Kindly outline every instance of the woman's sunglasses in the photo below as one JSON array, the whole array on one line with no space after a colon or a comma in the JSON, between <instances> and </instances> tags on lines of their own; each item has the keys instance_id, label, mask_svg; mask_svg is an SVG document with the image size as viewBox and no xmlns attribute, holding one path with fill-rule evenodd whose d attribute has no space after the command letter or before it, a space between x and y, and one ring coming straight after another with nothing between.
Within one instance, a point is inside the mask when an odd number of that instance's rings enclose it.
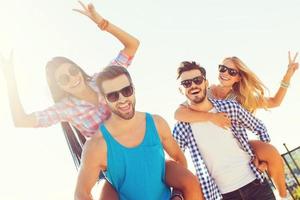
<instances>
[{"instance_id":1,"label":"woman's sunglasses","mask_svg":"<svg viewBox=\"0 0 300 200\"><path fill-rule=\"evenodd\" d=\"M230 76L235 76L239 74L239 71L235 69L230 68L224 65L219 65L219 72L224 73L227 71Z\"/></svg>"},{"instance_id":2,"label":"woman's sunglasses","mask_svg":"<svg viewBox=\"0 0 300 200\"><path fill-rule=\"evenodd\" d=\"M120 93L125 97L130 97L133 93L133 87L134 86L131 85L127 86L123 88L122 89L117 91L111 92L105 95L108 101L113 103L114 102L118 101L120 97Z\"/></svg>"},{"instance_id":3,"label":"woman's sunglasses","mask_svg":"<svg viewBox=\"0 0 300 200\"><path fill-rule=\"evenodd\" d=\"M62 84L63 86L68 84L70 81L70 75L73 76L75 76L79 74L80 70L76 67L71 67L68 69L68 73L70 74L61 74L58 78L57 80L61 86Z\"/></svg>"},{"instance_id":4,"label":"woman's sunglasses","mask_svg":"<svg viewBox=\"0 0 300 200\"><path fill-rule=\"evenodd\" d=\"M192 86L192 82L193 82L197 85L201 85L202 83L205 79L205 78L201 76L198 76L191 79L188 79L181 81L181 85L185 88L188 88Z\"/></svg>"}]
</instances>

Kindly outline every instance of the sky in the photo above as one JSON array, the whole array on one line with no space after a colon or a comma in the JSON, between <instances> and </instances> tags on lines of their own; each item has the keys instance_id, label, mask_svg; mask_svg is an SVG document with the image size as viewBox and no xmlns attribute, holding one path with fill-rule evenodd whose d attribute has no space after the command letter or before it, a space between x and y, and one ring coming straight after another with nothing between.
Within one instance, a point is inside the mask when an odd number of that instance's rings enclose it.
<instances>
[{"instance_id":1,"label":"sky","mask_svg":"<svg viewBox=\"0 0 300 200\"><path fill-rule=\"evenodd\" d=\"M174 122L173 115L176 108L185 98L178 93L178 86L175 79L176 69L183 60L195 60L206 68L209 83L217 83L217 66L226 56L238 56L256 73L269 89L269 94L274 95L287 68L289 50L295 52L300 50L300 30L299 26L300 12L300 2L296 0L276 1L267 0L263 1L217 0L204 1L190 0L183 1L175 0L151 0L146 1L132 0L123 1L111 0L91 1L99 12L111 22L119 26L139 39L141 44L129 70L136 86L137 110L159 114L167 120L172 129ZM11 49L14 50L15 66L18 88L24 108L29 113L46 108L53 103L46 83L45 70L45 63L55 56L64 56L76 61L89 75L97 72L111 61L122 48L121 44L109 34L101 31L86 17L74 12L71 8L79 8L77 1L41 0L0 0L0 53L8 56ZM6 85L3 75L0 70L0 135L2 143L0 147L0 199L12 200L59 199L72 199L75 186L77 172L74 165L59 124L50 128L32 129L14 128L8 104ZM256 114L267 126L272 142L282 154L284 151L283 142L291 149L300 145L299 138L300 72L296 71L284 101L279 108L258 111Z\"/></svg>"}]
</instances>

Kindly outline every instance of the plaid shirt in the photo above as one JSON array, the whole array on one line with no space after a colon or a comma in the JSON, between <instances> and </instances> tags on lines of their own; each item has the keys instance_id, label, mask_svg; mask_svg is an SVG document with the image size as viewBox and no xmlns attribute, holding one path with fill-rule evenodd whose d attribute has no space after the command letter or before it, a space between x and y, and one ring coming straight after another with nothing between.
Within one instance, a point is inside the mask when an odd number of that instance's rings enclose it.
<instances>
[{"instance_id":1,"label":"plaid shirt","mask_svg":"<svg viewBox=\"0 0 300 200\"><path fill-rule=\"evenodd\" d=\"M72 96L68 97L61 100L61 101L46 109L42 111L39 111L34 113L37 118L38 122L37 127L46 127L50 126L59 122L66 121L70 123L78 129L84 136L89 137L93 135L97 130L100 123L107 119L110 115L110 111L108 107L105 103L104 99L99 99L100 105L96 106L86 101L78 99ZM119 66L127 67L131 64L132 58L122 52L120 52L116 58L110 62L110 65L121 65ZM87 83L98 93L100 93L96 85L96 81L98 74L98 72L92 76L92 80Z\"/></svg>"},{"instance_id":2,"label":"plaid shirt","mask_svg":"<svg viewBox=\"0 0 300 200\"><path fill-rule=\"evenodd\" d=\"M247 129L258 135L260 139L265 142L269 142L270 138L267 132L266 128L262 122L254 117L239 104L235 101L225 100L219 100L209 99L217 111L227 113L230 119L232 124L231 131L234 136L240 144L241 148L245 151L250 155L253 160L254 154L250 145L246 131ZM183 151L187 148L189 149L192 159L192 161L195 167L198 178L200 182L205 199L210 200L217 200L222 199L222 195L217 186L213 178L210 174L208 170L202 157L192 131L190 124L185 122L177 122L174 128L173 132L173 136L177 141ZM259 172L259 171L250 160L249 165L257 179L263 182L264 178L263 174Z\"/></svg>"}]
</instances>

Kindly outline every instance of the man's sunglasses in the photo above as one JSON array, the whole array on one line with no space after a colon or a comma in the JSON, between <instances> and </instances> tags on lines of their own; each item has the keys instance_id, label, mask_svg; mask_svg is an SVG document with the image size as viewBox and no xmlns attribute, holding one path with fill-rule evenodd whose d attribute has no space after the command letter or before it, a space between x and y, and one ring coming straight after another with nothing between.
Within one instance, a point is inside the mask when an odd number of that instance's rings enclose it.
<instances>
[{"instance_id":1,"label":"man's sunglasses","mask_svg":"<svg viewBox=\"0 0 300 200\"><path fill-rule=\"evenodd\" d=\"M181 85L185 88L187 88L191 87L193 82L197 85L201 85L202 83L205 79L205 78L201 76L198 76L191 79L188 79L181 81Z\"/></svg>"},{"instance_id":2,"label":"man's sunglasses","mask_svg":"<svg viewBox=\"0 0 300 200\"><path fill-rule=\"evenodd\" d=\"M80 70L76 67L70 67L68 70L68 74L64 73L66 74L61 74L58 78L57 80L61 86L62 84L63 86L68 84L70 81L70 75L73 76L75 76L79 74Z\"/></svg>"},{"instance_id":3,"label":"man's sunglasses","mask_svg":"<svg viewBox=\"0 0 300 200\"><path fill-rule=\"evenodd\" d=\"M227 71L230 76L235 76L239 74L239 71L235 69L230 68L224 65L219 65L219 72L224 73Z\"/></svg>"},{"instance_id":4,"label":"man's sunglasses","mask_svg":"<svg viewBox=\"0 0 300 200\"><path fill-rule=\"evenodd\" d=\"M118 101L120 96L119 95L120 92L124 97L129 97L133 94L133 90L134 90L132 85L128 85L130 86L127 86L123 88L122 89L117 91L111 92L105 95L108 101L113 103L114 102Z\"/></svg>"}]
</instances>

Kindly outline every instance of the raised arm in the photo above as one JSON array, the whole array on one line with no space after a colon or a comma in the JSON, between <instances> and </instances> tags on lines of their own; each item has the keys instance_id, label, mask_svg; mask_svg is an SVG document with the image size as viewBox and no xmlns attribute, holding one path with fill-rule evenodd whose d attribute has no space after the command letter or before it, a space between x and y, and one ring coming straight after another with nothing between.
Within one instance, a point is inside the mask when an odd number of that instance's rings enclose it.
<instances>
[{"instance_id":1,"label":"raised arm","mask_svg":"<svg viewBox=\"0 0 300 200\"><path fill-rule=\"evenodd\" d=\"M170 129L166 121L161 117L157 115L154 115L154 119L158 132L159 135L161 139L161 141L165 151L166 151L171 158L182 165L187 168L187 162L185 157L179 146L176 142L172 136L171 130Z\"/></svg>"},{"instance_id":2,"label":"raised arm","mask_svg":"<svg viewBox=\"0 0 300 200\"><path fill-rule=\"evenodd\" d=\"M274 97L271 97L267 98L267 106L268 108L279 107L282 102L287 92L288 86L289 88L290 81L295 72L299 67L299 63L295 61L298 55L298 53L296 53L292 60L290 52L288 52L288 57L289 61L288 68L283 78L280 86L277 92Z\"/></svg>"},{"instance_id":3,"label":"raised arm","mask_svg":"<svg viewBox=\"0 0 300 200\"><path fill-rule=\"evenodd\" d=\"M113 24L105 19L97 12L92 4L85 5L80 1L79 0L80 6L81 4L82 9L73 9L73 10L82 14L88 17L97 24L100 29L108 32L118 39L124 46L124 49L121 51L125 54L130 57L134 56L135 52L136 52L139 45L139 40L134 37L128 33L124 31L117 26Z\"/></svg>"},{"instance_id":4,"label":"raised arm","mask_svg":"<svg viewBox=\"0 0 300 200\"><path fill-rule=\"evenodd\" d=\"M99 131L91 140L87 141L84 147L83 153L82 156L82 160L78 176L77 181L75 192L75 200L92 200L93 198L91 194L91 191L97 180L98 180L99 174L101 170L105 170L106 166L106 165L102 163L105 162L106 158L106 145L103 139L100 139L99 135Z\"/></svg>"},{"instance_id":5,"label":"raised arm","mask_svg":"<svg viewBox=\"0 0 300 200\"><path fill-rule=\"evenodd\" d=\"M20 99L17 88L15 75L14 72L13 56L12 52L10 56L8 59L4 58L1 54L0 61L1 66L6 82L10 109L11 111L14 124L18 127L34 127L37 125L38 121L35 115L33 114L26 114L22 105Z\"/></svg>"},{"instance_id":6,"label":"raised arm","mask_svg":"<svg viewBox=\"0 0 300 200\"><path fill-rule=\"evenodd\" d=\"M175 119L179 121L191 123L196 122L205 122L210 121L216 125L222 128L226 128L231 126L231 122L229 118L227 117L226 113L212 113L197 111L191 109L184 105L180 105L175 112Z\"/></svg>"}]
</instances>

